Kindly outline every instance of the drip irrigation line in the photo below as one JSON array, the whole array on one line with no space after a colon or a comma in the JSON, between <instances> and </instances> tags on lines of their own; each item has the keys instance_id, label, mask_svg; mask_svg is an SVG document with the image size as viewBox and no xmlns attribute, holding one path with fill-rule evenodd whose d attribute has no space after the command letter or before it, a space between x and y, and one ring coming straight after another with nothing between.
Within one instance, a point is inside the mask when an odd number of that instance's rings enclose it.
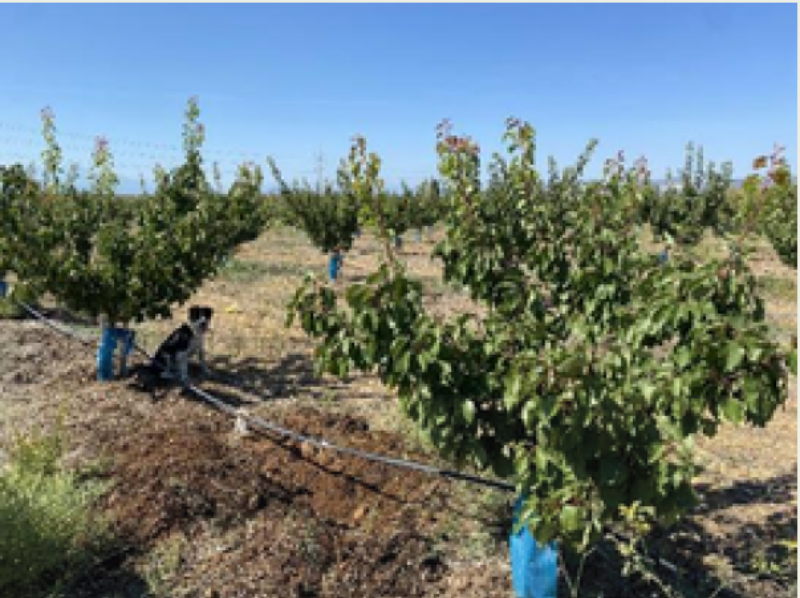
<instances>
[{"instance_id":1,"label":"drip irrigation line","mask_svg":"<svg viewBox=\"0 0 800 598\"><path fill-rule=\"evenodd\" d=\"M223 401L202 389L188 382L180 382L184 388L224 412L239 420L243 420L258 431L275 433L295 441L305 443L325 449L355 457L450 479L459 480L508 492L515 492L516 488L513 484L453 470L441 468L403 459L391 457L354 448L339 446L324 439L300 433L267 421L259 417L248 414ZM22 302L16 301L29 313L52 329L62 334L76 339L88 346L95 344L80 337L72 331L58 326L43 315ZM160 369L166 371L149 353L135 343L133 349L149 359L151 363Z\"/></svg>"},{"instance_id":2,"label":"drip irrigation line","mask_svg":"<svg viewBox=\"0 0 800 598\"><path fill-rule=\"evenodd\" d=\"M314 446L367 460L418 471L431 475L435 475L451 479L457 479L510 492L516 491L515 485L495 480L489 479L453 470L439 468L403 459L390 457L357 449L339 446L329 442L325 439L307 435L279 426L255 416L243 415L240 411L221 401L212 395L190 384L186 384L186 388L216 406L243 419L255 427L264 431L272 432L299 442L303 442Z\"/></svg>"},{"instance_id":3,"label":"drip irrigation line","mask_svg":"<svg viewBox=\"0 0 800 598\"><path fill-rule=\"evenodd\" d=\"M40 313L20 300L15 302L22 307L26 311L47 326L63 335L71 337L77 340L86 346L93 346L95 343L81 337L72 331L65 328L60 327Z\"/></svg>"}]
</instances>

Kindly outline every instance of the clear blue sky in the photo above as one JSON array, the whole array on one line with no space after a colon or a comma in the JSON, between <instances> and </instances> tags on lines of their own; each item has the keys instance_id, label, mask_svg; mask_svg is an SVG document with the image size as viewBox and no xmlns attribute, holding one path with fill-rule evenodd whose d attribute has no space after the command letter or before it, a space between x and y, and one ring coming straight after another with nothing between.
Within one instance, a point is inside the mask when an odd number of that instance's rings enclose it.
<instances>
[{"instance_id":1,"label":"clear blue sky","mask_svg":"<svg viewBox=\"0 0 800 598\"><path fill-rule=\"evenodd\" d=\"M458 132L473 136L487 152L499 149L505 117L516 115L537 127L540 166L552 154L562 166L572 162L591 136L601 141L587 175L599 176L603 160L622 148L630 159L646 154L658 179L668 167L681 167L687 141L703 144L707 159L733 161L735 177L746 176L753 156L770 151L775 141L784 145L794 171L797 164L797 5L766 5L624 5L0 5L0 162L34 158L41 150L39 109L52 106L67 160L88 163L94 134L108 137L121 174L134 181L141 170L150 179L152 163L175 164L180 156L182 114L188 97L198 95L207 132L206 160L219 159L226 173L232 173L238 160L274 155L287 177L313 176L318 152L329 177L355 133L366 134L370 147L383 156L387 182L417 181L436 172L435 126L444 116L452 119Z\"/></svg>"}]
</instances>

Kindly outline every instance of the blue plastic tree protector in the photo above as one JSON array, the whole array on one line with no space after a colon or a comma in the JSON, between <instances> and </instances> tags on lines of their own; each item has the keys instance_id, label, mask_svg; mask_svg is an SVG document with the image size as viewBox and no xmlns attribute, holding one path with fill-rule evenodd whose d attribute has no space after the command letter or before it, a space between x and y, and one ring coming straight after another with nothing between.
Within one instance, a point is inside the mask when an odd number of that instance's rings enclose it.
<instances>
[{"instance_id":1,"label":"blue plastic tree protector","mask_svg":"<svg viewBox=\"0 0 800 598\"><path fill-rule=\"evenodd\" d=\"M420 228L416 229L416 240L417 242L421 242L422 240L422 230L423 229Z\"/></svg>"},{"instance_id":2,"label":"blue plastic tree protector","mask_svg":"<svg viewBox=\"0 0 800 598\"><path fill-rule=\"evenodd\" d=\"M546 545L540 545L531 534L527 526L523 526L517 533L511 532L510 539L510 549L512 576L512 585L517 598L557 598L558 564L558 556L557 545L554 541ZM513 521L515 528L521 512L524 499L521 495L517 500L514 509Z\"/></svg>"},{"instance_id":3,"label":"blue plastic tree protector","mask_svg":"<svg viewBox=\"0 0 800 598\"><path fill-rule=\"evenodd\" d=\"M117 337L122 343L122 352L120 368L120 375L127 375L127 360L134 347L135 337L135 333L133 330L120 328L115 330Z\"/></svg>"},{"instance_id":4,"label":"blue plastic tree protector","mask_svg":"<svg viewBox=\"0 0 800 598\"><path fill-rule=\"evenodd\" d=\"M97 359L98 373L98 380L103 381L113 380L113 359L116 348L116 344L117 336L113 327L108 326L103 328L101 339L101 343L98 349Z\"/></svg>"},{"instance_id":5,"label":"blue plastic tree protector","mask_svg":"<svg viewBox=\"0 0 800 598\"><path fill-rule=\"evenodd\" d=\"M330 256L329 267L329 275L332 282L336 281L338 277L342 262L342 255L339 253L334 253Z\"/></svg>"},{"instance_id":6,"label":"blue plastic tree protector","mask_svg":"<svg viewBox=\"0 0 800 598\"><path fill-rule=\"evenodd\" d=\"M659 262L663 264L667 262L669 258L668 252L669 251L665 248L661 253L659 256Z\"/></svg>"},{"instance_id":7,"label":"blue plastic tree protector","mask_svg":"<svg viewBox=\"0 0 800 598\"><path fill-rule=\"evenodd\" d=\"M7 284L4 280L0 280L0 298L6 297L7 293L7 289L8 285Z\"/></svg>"},{"instance_id":8,"label":"blue plastic tree protector","mask_svg":"<svg viewBox=\"0 0 800 598\"><path fill-rule=\"evenodd\" d=\"M395 247L398 249L402 248L403 240L401 235L396 235L395 238Z\"/></svg>"},{"instance_id":9,"label":"blue plastic tree protector","mask_svg":"<svg viewBox=\"0 0 800 598\"><path fill-rule=\"evenodd\" d=\"M102 335L101 344L98 350L98 380L105 381L114 379L114 357L117 346L117 341L121 343L121 352L120 374L124 376L127 372L127 359L134 347L135 336L135 332L129 329L112 327L104 327Z\"/></svg>"}]
</instances>

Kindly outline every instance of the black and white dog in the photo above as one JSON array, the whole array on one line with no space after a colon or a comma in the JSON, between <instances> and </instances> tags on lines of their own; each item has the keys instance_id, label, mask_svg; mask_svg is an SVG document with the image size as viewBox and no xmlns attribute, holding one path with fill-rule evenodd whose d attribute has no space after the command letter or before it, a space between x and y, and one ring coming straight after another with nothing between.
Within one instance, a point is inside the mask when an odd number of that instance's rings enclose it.
<instances>
[{"instance_id":1,"label":"black and white dog","mask_svg":"<svg viewBox=\"0 0 800 598\"><path fill-rule=\"evenodd\" d=\"M207 307L194 306L189 309L189 321L173 331L159 347L154 357L151 365L162 372L161 376L165 378L173 378L175 373L183 383L188 381L188 367L190 358L197 353L203 373L207 372L204 349L204 336L208 331L214 309Z\"/></svg>"}]
</instances>

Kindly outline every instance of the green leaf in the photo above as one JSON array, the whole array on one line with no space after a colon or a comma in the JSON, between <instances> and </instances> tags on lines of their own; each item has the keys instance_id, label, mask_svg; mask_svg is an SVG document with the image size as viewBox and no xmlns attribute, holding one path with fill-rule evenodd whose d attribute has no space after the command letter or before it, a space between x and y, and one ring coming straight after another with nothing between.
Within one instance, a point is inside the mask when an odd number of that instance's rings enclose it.
<instances>
[{"instance_id":1,"label":"green leaf","mask_svg":"<svg viewBox=\"0 0 800 598\"><path fill-rule=\"evenodd\" d=\"M408 373L409 369L410 361L410 353L406 352L402 352L400 357L396 363L395 372L400 375L404 376Z\"/></svg>"},{"instance_id":2,"label":"green leaf","mask_svg":"<svg viewBox=\"0 0 800 598\"><path fill-rule=\"evenodd\" d=\"M676 351L675 356L675 362L680 368L684 368L691 363L692 356L690 351L688 348L682 347Z\"/></svg>"},{"instance_id":3,"label":"green leaf","mask_svg":"<svg viewBox=\"0 0 800 598\"><path fill-rule=\"evenodd\" d=\"M538 476L544 476L548 466L549 460L549 456L547 450L540 446L535 449L535 457L536 471Z\"/></svg>"},{"instance_id":4,"label":"green leaf","mask_svg":"<svg viewBox=\"0 0 800 598\"><path fill-rule=\"evenodd\" d=\"M734 370L741 364L745 354L744 348L739 344L732 342L727 342L725 348L725 370L729 372Z\"/></svg>"},{"instance_id":5,"label":"green leaf","mask_svg":"<svg viewBox=\"0 0 800 598\"><path fill-rule=\"evenodd\" d=\"M516 407L521 400L521 386L522 382L521 377L517 371L514 371L509 382L506 386L504 397L504 402L506 409L510 411Z\"/></svg>"},{"instance_id":6,"label":"green leaf","mask_svg":"<svg viewBox=\"0 0 800 598\"><path fill-rule=\"evenodd\" d=\"M534 429L536 422L536 407L535 402L529 400L524 406L522 412L522 419L525 426L527 430L531 431Z\"/></svg>"},{"instance_id":7,"label":"green leaf","mask_svg":"<svg viewBox=\"0 0 800 598\"><path fill-rule=\"evenodd\" d=\"M560 520L561 527L566 533L570 534L574 533L581 529L581 522L583 514L583 510L573 505L566 505L561 509Z\"/></svg>"},{"instance_id":8,"label":"green leaf","mask_svg":"<svg viewBox=\"0 0 800 598\"><path fill-rule=\"evenodd\" d=\"M462 408L462 412L464 417L468 424L473 424L475 417L475 410L476 412L475 404L470 400L466 400L463 404Z\"/></svg>"},{"instance_id":9,"label":"green leaf","mask_svg":"<svg viewBox=\"0 0 800 598\"><path fill-rule=\"evenodd\" d=\"M652 398L657 388L655 384L645 382L640 385L640 388L645 399L648 403Z\"/></svg>"},{"instance_id":10,"label":"green leaf","mask_svg":"<svg viewBox=\"0 0 800 598\"><path fill-rule=\"evenodd\" d=\"M739 424L744 420L745 412L745 407L741 402L730 397L721 404L721 411L727 420L735 424Z\"/></svg>"}]
</instances>

